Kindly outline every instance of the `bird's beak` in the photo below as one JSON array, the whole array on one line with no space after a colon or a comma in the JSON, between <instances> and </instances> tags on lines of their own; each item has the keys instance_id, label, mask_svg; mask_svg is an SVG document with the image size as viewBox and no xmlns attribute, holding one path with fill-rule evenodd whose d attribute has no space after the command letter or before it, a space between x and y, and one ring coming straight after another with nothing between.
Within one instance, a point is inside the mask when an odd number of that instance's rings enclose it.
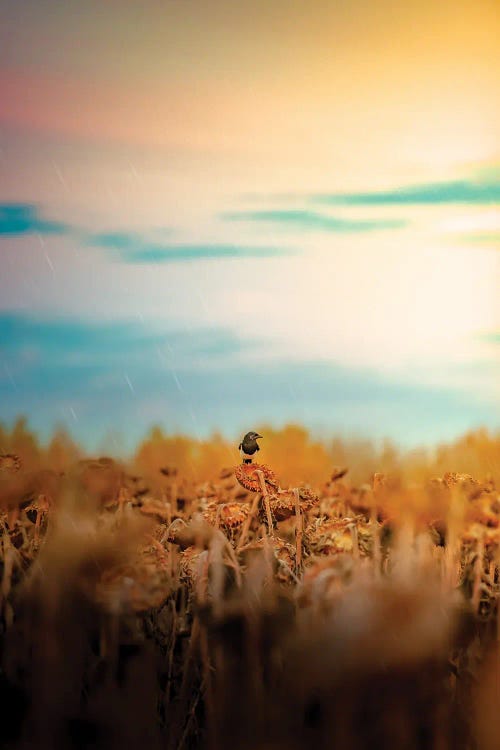
<instances>
[{"instance_id":1,"label":"bird's beak","mask_svg":"<svg viewBox=\"0 0 500 750\"><path fill-rule=\"evenodd\" d=\"M256 434L255 437L255 439L258 439L264 437L259 434Z\"/></svg>"}]
</instances>

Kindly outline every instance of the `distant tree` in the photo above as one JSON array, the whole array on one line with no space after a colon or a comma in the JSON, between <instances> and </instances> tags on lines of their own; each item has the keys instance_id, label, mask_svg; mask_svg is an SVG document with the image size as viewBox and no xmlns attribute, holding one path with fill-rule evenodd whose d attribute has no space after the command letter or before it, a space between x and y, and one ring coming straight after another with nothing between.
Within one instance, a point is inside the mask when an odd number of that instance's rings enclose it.
<instances>
[{"instance_id":1,"label":"distant tree","mask_svg":"<svg viewBox=\"0 0 500 750\"><path fill-rule=\"evenodd\" d=\"M20 457L24 468L29 470L39 468L42 461L42 452L37 436L27 427L27 420L24 416L17 419L7 440L8 444L8 451L14 453Z\"/></svg>"},{"instance_id":2,"label":"distant tree","mask_svg":"<svg viewBox=\"0 0 500 750\"><path fill-rule=\"evenodd\" d=\"M202 442L197 446L196 467L197 475L205 479L217 479L222 468L235 465L240 461L239 453L237 448L236 441L232 445L218 433L213 433L208 440Z\"/></svg>"},{"instance_id":3,"label":"distant tree","mask_svg":"<svg viewBox=\"0 0 500 750\"><path fill-rule=\"evenodd\" d=\"M45 461L50 468L58 472L64 472L81 457L81 451L77 445L72 439L68 432L64 428L59 427L54 434L45 452Z\"/></svg>"},{"instance_id":4,"label":"distant tree","mask_svg":"<svg viewBox=\"0 0 500 750\"><path fill-rule=\"evenodd\" d=\"M157 475L163 467L173 467L186 476L196 476L196 467L194 462L195 454L195 442L190 438L183 436L166 436L160 426L154 426L144 441L139 445L135 457L134 462L138 470L147 475Z\"/></svg>"},{"instance_id":5,"label":"distant tree","mask_svg":"<svg viewBox=\"0 0 500 750\"><path fill-rule=\"evenodd\" d=\"M272 467L284 485L295 485L302 482L321 483L328 478L332 468L332 462L324 444L312 440L308 432L304 427L293 424L289 424L278 430L265 426L256 428L264 437L261 443L261 452L258 459Z\"/></svg>"},{"instance_id":6,"label":"distant tree","mask_svg":"<svg viewBox=\"0 0 500 750\"><path fill-rule=\"evenodd\" d=\"M4 453L7 452L8 448L9 437L7 428L0 422L0 453Z\"/></svg>"}]
</instances>

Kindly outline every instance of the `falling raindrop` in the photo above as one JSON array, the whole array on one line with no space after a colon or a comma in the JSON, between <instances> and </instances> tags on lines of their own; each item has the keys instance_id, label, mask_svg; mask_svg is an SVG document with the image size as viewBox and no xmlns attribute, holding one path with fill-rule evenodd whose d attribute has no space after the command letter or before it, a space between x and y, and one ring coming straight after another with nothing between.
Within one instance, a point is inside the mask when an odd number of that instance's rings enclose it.
<instances>
[{"instance_id":1,"label":"falling raindrop","mask_svg":"<svg viewBox=\"0 0 500 750\"><path fill-rule=\"evenodd\" d=\"M184 391L181 385L177 375L174 369L171 369L172 375L179 391L179 392L184 393Z\"/></svg>"},{"instance_id":2,"label":"falling raindrop","mask_svg":"<svg viewBox=\"0 0 500 750\"><path fill-rule=\"evenodd\" d=\"M135 166L135 165L130 162L129 163L129 167L130 173L131 175L139 185L143 186L143 181L141 176Z\"/></svg>"},{"instance_id":3,"label":"falling raindrop","mask_svg":"<svg viewBox=\"0 0 500 750\"><path fill-rule=\"evenodd\" d=\"M58 165L54 162L52 162L53 166L53 167L60 182L63 186L65 190L69 192L69 189L67 184Z\"/></svg>"},{"instance_id":4,"label":"falling raindrop","mask_svg":"<svg viewBox=\"0 0 500 750\"><path fill-rule=\"evenodd\" d=\"M196 416L191 406L192 405L188 405L188 410L196 432L198 433L199 431L198 421Z\"/></svg>"},{"instance_id":5,"label":"falling raindrop","mask_svg":"<svg viewBox=\"0 0 500 750\"><path fill-rule=\"evenodd\" d=\"M47 252L45 250L44 254L47 262L53 274L54 272L55 274L55 270L52 262Z\"/></svg>"},{"instance_id":6,"label":"falling raindrop","mask_svg":"<svg viewBox=\"0 0 500 750\"><path fill-rule=\"evenodd\" d=\"M131 392L133 393L135 392L133 386L127 373L125 373L124 376L126 382L129 387Z\"/></svg>"}]
</instances>

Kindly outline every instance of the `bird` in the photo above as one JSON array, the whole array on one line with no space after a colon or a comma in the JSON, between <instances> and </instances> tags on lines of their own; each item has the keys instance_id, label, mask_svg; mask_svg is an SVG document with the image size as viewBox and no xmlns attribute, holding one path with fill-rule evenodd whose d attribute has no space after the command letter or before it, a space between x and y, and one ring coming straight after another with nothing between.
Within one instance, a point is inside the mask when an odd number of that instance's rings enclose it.
<instances>
[{"instance_id":1,"label":"bird","mask_svg":"<svg viewBox=\"0 0 500 750\"><path fill-rule=\"evenodd\" d=\"M242 463L247 464L251 464L253 454L260 450L257 440L263 437L255 431L247 432L239 445L239 448L242 459Z\"/></svg>"}]
</instances>

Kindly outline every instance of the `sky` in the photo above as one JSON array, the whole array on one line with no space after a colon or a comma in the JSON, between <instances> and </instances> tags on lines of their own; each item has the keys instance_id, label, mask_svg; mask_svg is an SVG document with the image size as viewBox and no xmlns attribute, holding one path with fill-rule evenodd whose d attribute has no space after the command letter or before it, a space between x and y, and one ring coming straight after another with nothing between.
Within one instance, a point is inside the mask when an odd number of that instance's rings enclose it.
<instances>
[{"instance_id":1,"label":"sky","mask_svg":"<svg viewBox=\"0 0 500 750\"><path fill-rule=\"evenodd\" d=\"M494 0L389 1L203 0L87 0L0 0L0 422L11 424L20 413L45 438L61 423L89 450L112 438L119 450L130 450L153 423L202 438L216 429L233 438L258 425L301 422L317 434L392 440L402 446L431 445L479 427L500 429L500 252L500 57L497 50L500 16Z\"/></svg>"}]
</instances>

